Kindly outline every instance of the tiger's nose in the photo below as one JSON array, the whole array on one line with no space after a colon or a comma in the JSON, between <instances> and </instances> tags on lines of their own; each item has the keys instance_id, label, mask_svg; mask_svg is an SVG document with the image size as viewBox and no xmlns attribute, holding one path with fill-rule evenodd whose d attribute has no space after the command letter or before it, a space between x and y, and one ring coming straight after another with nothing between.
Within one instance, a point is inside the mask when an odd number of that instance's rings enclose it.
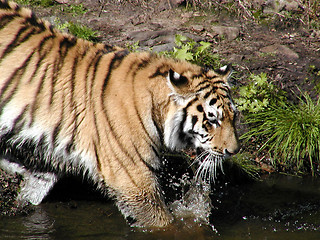
<instances>
[{"instance_id":1,"label":"tiger's nose","mask_svg":"<svg viewBox=\"0 0 320 240\"><path fill-rule=\"evenodd\" d=\"M239 152L240 148L238 145L237 147L231 150L226 149L224 150L224 154L227 156L231 156L237 154Z\"/></svg>"}]
</instances>

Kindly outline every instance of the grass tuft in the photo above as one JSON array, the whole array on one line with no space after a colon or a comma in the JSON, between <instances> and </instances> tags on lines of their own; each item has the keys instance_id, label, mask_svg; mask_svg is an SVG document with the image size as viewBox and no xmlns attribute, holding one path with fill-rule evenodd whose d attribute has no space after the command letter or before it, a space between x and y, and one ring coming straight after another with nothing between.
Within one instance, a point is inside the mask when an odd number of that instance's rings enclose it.
<instances>
[{"instance_id":1,"label":"grass tuft","mask_svg":"<svg viewBox=\"0 0 320 240\"><path fill-rule=\"evenodd\" d=\"M283 102L277 105L273 105L264 111L258 112L246 118L246 122L251 125L250 130L242 136L242 139L256 139L256 141L265 141L259 150L268 149L271 156L272 156L274 165L279 165L287 169L292 169L299 172L308 166L313 176L315 171L315 165L319 166L320 154L320 97L316 103L314 103L308 94L304 93L302 98L300 98L300 104L296 105L287 102Z\"/></svg>"},{"instance_id":2,"label":"grass tuft","mask_svg":"<svg viewBox=\"0 0 320 240\"><path fill-rule=\"evenodd\" d=\"M55 21L55 25L58 30L63 31L67 31L71 34L79 38L81 38L89 41L96 42L98 39L98 33L95 31L83 25L72 23L74 22L68 22L62 23L60 19L56 17Z\"/></svg>"},{"instance_id":3,"label":"grass tuft","mask_svg":"<svg viewBox=\"0 0 320 240\"><path fill-rule=\"evenodd\" d=\"M53 0L15 0L18 4L27 5L33 5L38 6L47 7L51 6L55 4L55 1Z\"/></svg>"}]
</instances>

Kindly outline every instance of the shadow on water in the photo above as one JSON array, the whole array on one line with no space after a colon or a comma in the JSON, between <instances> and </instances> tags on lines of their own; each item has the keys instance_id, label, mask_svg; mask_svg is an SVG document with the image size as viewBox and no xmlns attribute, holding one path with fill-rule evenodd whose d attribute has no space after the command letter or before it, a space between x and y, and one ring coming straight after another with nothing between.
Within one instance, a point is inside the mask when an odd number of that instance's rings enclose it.
<instances>
[{"instance_id":1,"label":"shadow on water","mask_svg":"<svg viewBox=\"0 0 320 240\"><path fill-rule=\"evenodd\" d=\"M192 239L273 239L320 239L320 179L300 178L278 175L270 176L259 182L242 184L241 185L229 184L215 188L211 196L213 208L210 218L211 226L195 224L191 219L177 220L174 226L164 231L146 231L133 229L127 226L123 218L111 201L103 199L100 195L89 190L87 186L76 181L68 179L55 188L51 195L43 204L36 206L32 212L23 216L0 217L0 239L112 239L181 239L185 240Z\"/></svg>"}]
</instances>

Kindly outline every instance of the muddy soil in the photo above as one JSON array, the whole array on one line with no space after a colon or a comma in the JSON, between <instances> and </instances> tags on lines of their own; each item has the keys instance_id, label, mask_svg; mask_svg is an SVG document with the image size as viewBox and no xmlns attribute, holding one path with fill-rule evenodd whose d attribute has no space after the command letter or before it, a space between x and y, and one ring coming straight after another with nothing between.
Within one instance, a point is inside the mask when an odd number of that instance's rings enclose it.
<instances>
[{"instance_id":1,"label":"muddy soil","mask_svg":"<svg viewBox=\"0 0 320 240\"><path fill-rule=\"evenodd\" d=\"M275 80L278 85L294 97L294 93L299 92L298 87L303 91L308 91L315 99L317 95L315 88L320 79L317 74L320 69L320 30L309 29L298 22L272 21L262 24L250 19L246 19L241 16L231 16L225 13L213 12L206 12L202 10L191 9L187 10L183 7L170 6L167 1L125 1L113 0L109 1L89 0L82 0L70 1L66 0L65 3L46 8L32 6L37 16L53 22L58 18L63 22L68 21L82 24L98 31L100 41L105 43L124 47L128 44L133 44L138 41L142 50L151 48L155 51L171 50L174 46L174 36L178 33L189 37L197 41L203 40L213 43L214 52L218 53L223 64L232 63L236 73L232 83L237 86L245 84L250 73L256 73L267 72L271 79ZM9 176L0 171L0 211L10 214L15 210L14 205L7 202L14 198L20 178ZM81 4L87 9L86 13L80 15L64 11L67 2ZM4 211L1 207L7 208Z\"/></svg>"},{"instance_id":2,"label":"muddy soil","mask_svg":"<svg viewBox=\"0 0 320 240\"><path fill-rule=\"evenodd\" d=\"M232 16L226 13L193 9L182 7L169 6L167 1L152 0L148 1L125 1L113 0L109 1L89 0L82 0L70 1L56 1L63 2L81 4L87 9L86 13L80 15L63 11L65 4L47 8L33 7L38 16L53 22L58 17L62 22L71 21L85 25L97 31L101 42L124 47L139 41L140 48L145 49L151 48L155 51L170 50L174 45L174 35L178 33L191 37L197 41L203 40L214 43L214 51L220 55L223 63L232 63L241 78L234 84L245 84L248 73L268 72L270 79L276 80L279 85L288 92L295 91L297 86L303 90L311 91L320 77L315 75L320 69L320 31L308 27L297 21L279 18L261 23L241 16Z\"/></svg>"},{"instance_id":3,"label":"muddy soil","mask_svg":"<svg viewBox=\"0 0 320 240\"><path fill-rule=\"evenodd\" d=\"M315 85L320 79L315 73L320 70L320 31L308 28L300 22L292 20L284 20L280 18L262 24L240 16L231 16L225 13L192 9L187 10L183 7L168 6L168 1L119 1L77 0L76 2L83 5L88 11L79 17L61 11L63 5L45 9L37 8L36 11L39 16L51 20L55 17L59 17L63 21L72 21L83 24L98 31L101 41L106 43L125 47L128 44L132 44L138 41L143 50L151 48L155 51L172 49L174 36L178 33L191 37L197 41L203 40L214 43L214 51L220 55L223 63L232 63L235 69L239 74L235 84L246 84L245 76L251 73L267 72L271 79L276 80L279 85L289 93L298 87L304 90L312 91Z\"/></svg>"}]
</instances>

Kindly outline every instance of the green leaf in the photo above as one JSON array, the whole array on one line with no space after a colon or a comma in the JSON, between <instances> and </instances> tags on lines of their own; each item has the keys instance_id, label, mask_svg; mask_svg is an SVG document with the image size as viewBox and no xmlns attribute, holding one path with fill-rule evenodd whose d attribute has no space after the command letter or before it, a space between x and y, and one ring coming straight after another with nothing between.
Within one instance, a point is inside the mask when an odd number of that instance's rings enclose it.
<instances>
[{"instance_id":1,"label":"green leaf","mask_svg":"<svg viewBox=\"0 0 320 240\"><path fill-rule=\"evenodd\" d=\"M174 55L177 59L184 60L193 60L193 54L190 52L188 52L189 48L187 47L183 47L185 48L178 49L174 48Z\"/></svg>"},{"instance_id":2,"label":"green leaf","mask_svg":"<svg viewBox=\"0 0 320 240\"><path fill-rule=\"evenodd\" d=\"M197 48L197 52L202 53L209 48L210 48L211 44L212 43L202 41L201 40L200 45L202 45Z\"/></svg>"},{"instance_id":3,"label":"green leaf","mask_svg":"<svg viewBox=\"0 0 320 240\"><path fill-rule=\"evenodd\" d=\"M176 35L175 36L175 44L179 47L181 47L183 44L183 42L187 41L187 37L186 37L182 35L178 34Z\"/></svg>"}]
</instances>

